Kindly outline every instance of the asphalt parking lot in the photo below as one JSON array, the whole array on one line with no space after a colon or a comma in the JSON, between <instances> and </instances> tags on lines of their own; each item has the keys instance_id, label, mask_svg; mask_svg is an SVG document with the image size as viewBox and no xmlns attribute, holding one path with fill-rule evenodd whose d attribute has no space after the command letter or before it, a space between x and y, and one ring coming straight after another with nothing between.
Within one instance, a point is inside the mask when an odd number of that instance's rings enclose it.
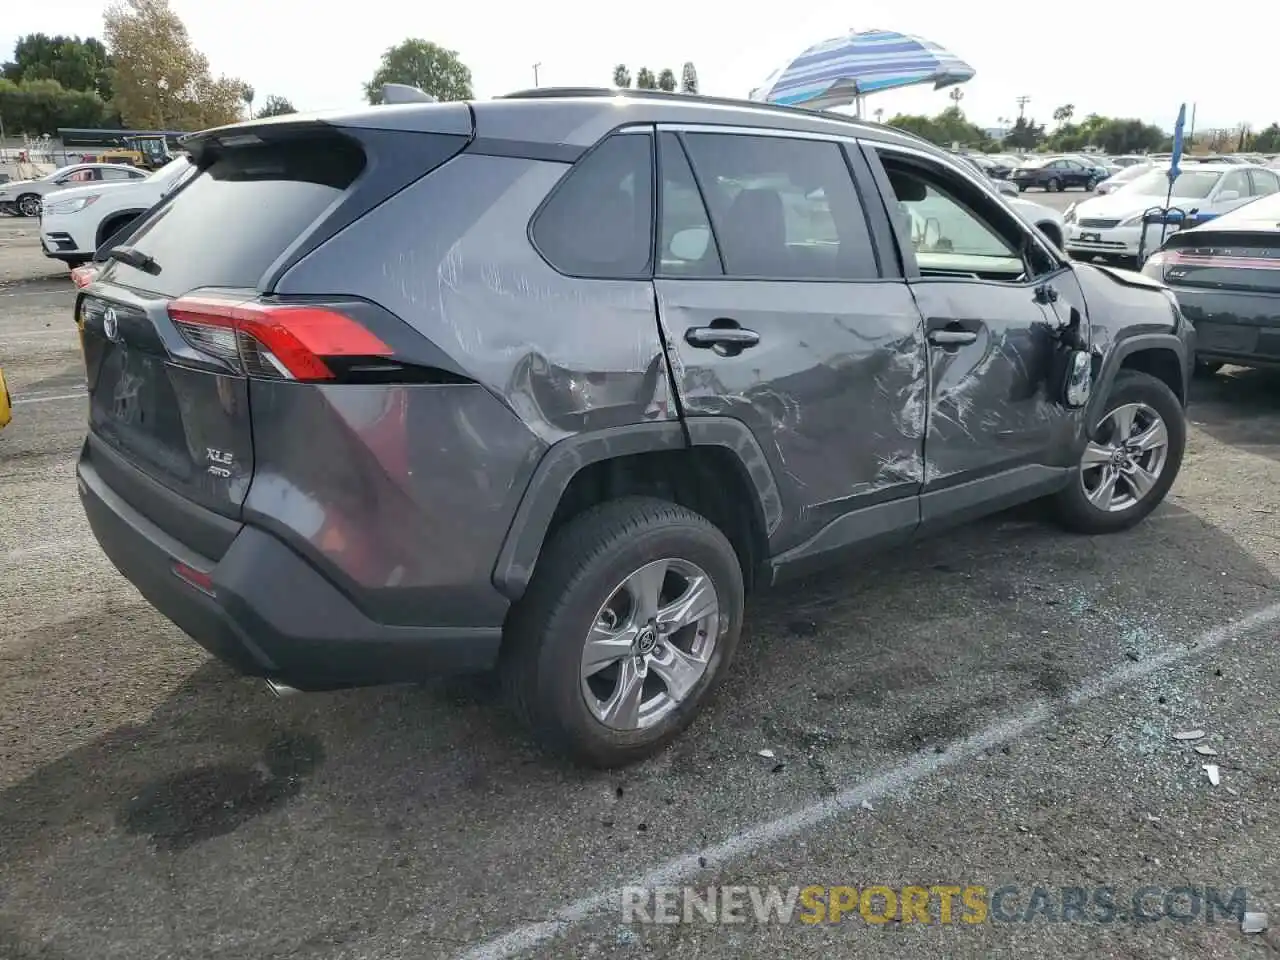
<instances>
[{"instance_id":1,"label":"asphalt parking lot","mask_svg":"<svg viewBox=\"0 0 1280 960\"><path fill-rule=\"evenodd\" d=\"M1188 457L1170 499L1139 530L1109 538L1069 537L1040 522L1033 508L998 517L865 566L845 569L754 599L736 668L706 715L657 759L619 773L582 773L541 757L482 683L460 682L274 699L260 683L232 676L151 609L102 557L81 514L72 473L86 414L67 272L39 255L33 222L0 218L0 359L16 403L13 423L0 434L0 957L66 960L584 957L1081 956L1113 958L1264 957L1280 952L1280 374L1233 370L1195 387ZM634 885L1016 886L1004 919L1028 907L1034 887L1115 888L1114 921L892 922L643 925L623 922L618 890ZM1246 889L1249 911L1270 912L1272 929L1250 936L1236 920L1164 917L1158 892L1144 918L1133 916L1131 894L1144 888ZM1221 772L1215 787L1201 767L1212 760ZM1206 732L1195 742L1172 737L1191 728Z\"/></svg>"}]
</instances>

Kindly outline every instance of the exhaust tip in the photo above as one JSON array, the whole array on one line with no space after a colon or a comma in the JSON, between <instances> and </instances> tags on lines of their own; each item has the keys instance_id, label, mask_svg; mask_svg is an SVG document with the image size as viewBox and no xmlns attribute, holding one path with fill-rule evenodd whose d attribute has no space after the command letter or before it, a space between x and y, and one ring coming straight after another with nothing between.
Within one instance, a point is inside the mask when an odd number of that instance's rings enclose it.
<instances>
[{"instance_id":1,"label":"exhaust tip","mask_svg":"<svg viewBox=\"0 0 1280 960\"><path fill-rule=\"evenodd\" d=\"M265 682L270 691L278 698L282 698L300 693L297 689L268 678Z\"/></svg>"}]
</instances>

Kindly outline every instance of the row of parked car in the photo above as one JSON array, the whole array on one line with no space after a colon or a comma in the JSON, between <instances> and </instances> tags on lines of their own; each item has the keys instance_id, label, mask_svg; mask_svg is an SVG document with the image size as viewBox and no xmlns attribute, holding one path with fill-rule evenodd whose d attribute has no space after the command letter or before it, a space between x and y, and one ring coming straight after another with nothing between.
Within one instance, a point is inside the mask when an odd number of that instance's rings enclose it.
<instances>
[{"instance_id":1,"label":"row of parked car","mask_svg":"<svg viewBox=\"0 0 1280 960\"><path fill-rule=\"evenodd\" d=\"M46 255L75 267L89 262L98 248L115 234L127 229L143 214L184 181L195 170L187 156L182 153L154 171L116 163L84 162L65 166L41 177L0 184L0 213L39 218L41 244Z\"/></svg>"}]
</instances>

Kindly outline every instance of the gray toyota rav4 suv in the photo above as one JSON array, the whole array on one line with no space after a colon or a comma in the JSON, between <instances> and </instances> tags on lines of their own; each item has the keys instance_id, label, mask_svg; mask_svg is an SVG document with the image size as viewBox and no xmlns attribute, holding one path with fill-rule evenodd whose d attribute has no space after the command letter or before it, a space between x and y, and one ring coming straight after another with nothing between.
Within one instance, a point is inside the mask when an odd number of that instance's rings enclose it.
<instances>
[{"instance_id":1,"label":"gray toyota rav4 suv","mask_svg":"<svg viewBox=\"0 0 1280 960\"><path fill-rule=\"evenodd\" d=\"M210 130L186 141L199 172L100 255L102 269L76 300L90 390L89 429L77 470L82 503L102 550L155 607L216 656L279 687L317 690L495 669L539 740L591 765L619 765L652 753L692 721L730 665L743 623L745 593L861 551L882 549L1021 502L1044 498L1067 528L1101 535L1134 525L1164 498L1181 466L1193 331L1164 285L1139 275L1069 261L969 168L908 133L847 118L751 103L647 92L542 89L486 101L388 105L329 115L289 116Z\"/></svg>"}]
</instances>

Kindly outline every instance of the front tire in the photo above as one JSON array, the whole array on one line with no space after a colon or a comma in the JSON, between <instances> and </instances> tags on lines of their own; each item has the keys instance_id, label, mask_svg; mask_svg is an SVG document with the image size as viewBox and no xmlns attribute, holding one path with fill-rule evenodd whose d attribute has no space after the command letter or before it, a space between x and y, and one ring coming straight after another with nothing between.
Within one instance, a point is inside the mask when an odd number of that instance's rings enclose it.
<instances>
[{"instance_id":1,"label":"front tire","mask_svg":"<svg viewBox=\"0 0 1280 960\"><path fill-rule=\"evenodd\" d=\"M1184 409L1175 394L1163 381L1139 370L1120 370L1103 407L1104 413L1092 427L1079 467L1070 484L1055 496L1054 505L1058 520L1067 528L1085 534L1111 533L1127 529L1142 521L1165 498L1179 471L1185 447L1186 425Z\"/></svg>"},{"instance_id":2,"label":"front tire","mask_svg":"<svg viewBox=\"0 0 1280 960\"><path fill-rule=\"evenodd\" d=\"M1047 192L1058 192L1062 189L1060 181L1056 178L1050 178L1047 182L1045 188Z\"/></svg>"},{"instance_id":3,"label":"front tire","mask_svg":"<svg viewBox=\"0 0 1280 960\"><path fill-rule=\"evenodd\" d=\"M531 583L509 617L499 669L511 703L542 745L591 767L619 767L652 755L674 738L698 715L731 662L741 632L744 598L743 574L735 551L723 533L701 515L674 503L652 498L630 497L600 504L572 519L551 538L538 562Z\"/></svg>"},{"instance_id":4,"label":"front tire","mask_svg":"<svg viewBox=\"0 0 1280 960\"><path fill-rule=\"evenodd\" d=\"M29 218L39 216L41 205L41 198L35 194L25 194L18 197L15 203L17 210L21 216Z\"/></svg>"}]
</instances>

